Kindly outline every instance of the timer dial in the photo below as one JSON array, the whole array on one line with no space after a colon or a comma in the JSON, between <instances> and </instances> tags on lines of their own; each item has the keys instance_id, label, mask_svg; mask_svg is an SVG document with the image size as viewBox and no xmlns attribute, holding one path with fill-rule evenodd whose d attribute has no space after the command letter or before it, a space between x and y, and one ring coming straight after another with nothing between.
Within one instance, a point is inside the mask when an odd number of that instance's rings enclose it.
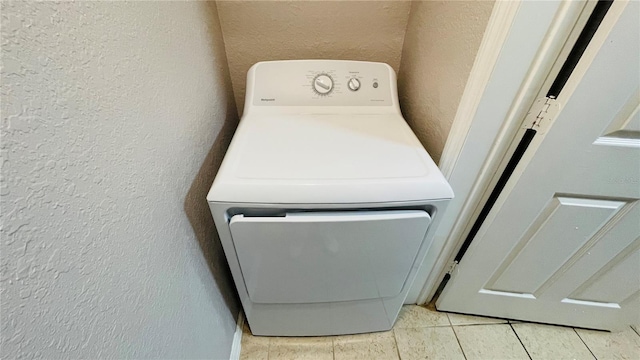
<instances>
[{"instance_id":1,"label":"timer dial","mask_svg":"<svg viewBox=\"0 0 640 360\"><path fill-rule=\"evenodd\" d=\"M330 93L333 89L334 85L333 80L329 75L325 74L319 74L314 79L312 85L315 92L320 95L326 95Z\"/></svg>"}]
</instances>

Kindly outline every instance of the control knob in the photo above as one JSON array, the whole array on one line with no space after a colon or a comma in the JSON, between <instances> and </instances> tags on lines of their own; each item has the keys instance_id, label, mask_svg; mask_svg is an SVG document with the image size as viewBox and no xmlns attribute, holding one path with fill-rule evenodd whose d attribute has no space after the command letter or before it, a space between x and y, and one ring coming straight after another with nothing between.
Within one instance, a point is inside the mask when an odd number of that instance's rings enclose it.
<instances>
[{"instance_id":1,"label":"control knob","mask_svg":"<svg viewBox=\"0 0 640 360\"><path fill-rule=\"evenodd\" d=\"M313 83L313 87L314 91L320 95L326 95L330 93L333 89L334 84L332 79L329 75L325 74L320 74L314 78Z\"/></svg>"},{"instance_id":2,"label":"control knob","mask_svg":"<svg viewBox=\"0 0 640 360\"><path fill-rule=\"evenodd\" d=\"M351 78L348 82L348 88L353 91L355 91L359 90L360 86L361 85L359 80L355 78Z\"/></svg>"}]
</instances>

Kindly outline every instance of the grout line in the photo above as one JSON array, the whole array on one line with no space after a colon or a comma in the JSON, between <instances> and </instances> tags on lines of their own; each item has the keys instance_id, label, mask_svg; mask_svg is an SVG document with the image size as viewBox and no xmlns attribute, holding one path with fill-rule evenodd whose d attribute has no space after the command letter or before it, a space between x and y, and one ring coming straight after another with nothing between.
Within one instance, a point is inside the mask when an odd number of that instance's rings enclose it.
<instances>
[{"instance_id":1,"label":"grout line","mask_svg":"<svg viewBox=\"0 0 640 360\"><path fill-rule=\"evenodd\" d=\"M334 338L336 338L332 336L331 338L332 346L332 356L333 360L335 360L335 343Z\"/></svg>"},{"instance_id":2,"label":"grout line","mask_svg":"<svg viewBox=\"0 0 640 360\"><path fill-rule=\"evenodd\" d=\"M509 323L510 324L508 324L513 332L516 336L518 340L521 344L526 353L529 358L529 359L533 359L532 358L528 351L526 347L513 327L513 325Z\"/></svg>"},{"instance_id":3,"label":"grout line","mask_svg":"<svg viewBox=\"0 0 640 360\"><path fill-rule=\"evenodd\" d=\"M446 314L448 319L451 326L464 326L487 325L496 325L509 324L511 320L504 318L496 318L488 316L478 315L474 315L459 313L440 312ZM465 316L476 317L485 319L489 320L493 319L497 322L477 322L457 324L453 324L453 323L449 315L460 315Z\"/></svg>"},{"instance_id":4,"label":"grout line","mask_svg":"<svg viewBox=\"0 0 640 360\"><path fill-rule=\"evenodd\" d=\"M467 357L463 348L460 342L456 332L455 329L456 328L452 325L451 327L454 333L454 335L461 351L465 360L467 360Z\"/></svg>"},{"instance_id":5,"label":"grout line","mask_svg":"<svg viewBox=\"0 0 640 360\"><path fill-rule=\"evenodd\" d=\"M496 323L480 323L462 324L451 324L451 326L461 327L470 326L482 326L501 325L509 325L509 323L508 322L502 323L494 322Z\"/></svg>"},{"instance_id":6,"label":"grout line","mask_svg":"<svg viewBox=\"0 0 640 360\"><path fill-rule=\"evenodd\" d=\"M597 358L593 352L589 347L587 344L577 331L576 328L573 328L574 331L578 337L587 348L592 355L594 359L598 359Z\"/></svg>"},{"instance_id":7,"label":"grout line","mask_svg":"<svg viewBox=\"0 0 640 360\"><path fill-rule=\"evenodd\" d=\"M640 332L639 332L640 330L636 329L636 327L632 326L630 326L633 332L634 332L639 336L640 336Z\"/></svg>"},{"instance_id":8,"label":"grout line","mask_svg":"<svg viewBox=\"0 0 640 360\"><path fill-rule=\"evenodd\" d=\"M393 337L396 348L397 356L398 354L398 359L401 359L400 350L399 352L399 347L396 336L394 327L392 328Z\"/></svg>"},{"instance_id":9,"label":"grout line","mask_svg":"<svg viewBox=\"0 0 640 360\"><path fill-rule=\"evenodd\" d=\"M267 345L267 360L269 360L271 352L271 347L272 339L273 338L269 337Z\"/></svg>"}]
</instances>

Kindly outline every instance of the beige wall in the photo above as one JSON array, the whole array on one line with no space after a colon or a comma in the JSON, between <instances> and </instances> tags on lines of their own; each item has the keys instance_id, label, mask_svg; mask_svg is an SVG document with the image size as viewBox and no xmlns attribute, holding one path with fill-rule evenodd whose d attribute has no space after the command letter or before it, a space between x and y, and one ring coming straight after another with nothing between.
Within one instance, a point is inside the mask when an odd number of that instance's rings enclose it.
<instances>
[{"instance_id":1,"label":"beige wall","mask_svg":"<svg viewBox=\"0 0 640 360\"><path fill-rule=\"evenodd\" d=\"M419 1L413 3L405 36L400 69L398 76L400 101L403 114L422 143L434 159L438 163L479 46L493 7L493 1Z\"/></svg>"},{"instance_id":2,"label":"beige wall","mask_svg":"<svg viewBox=\"0 0 640 360\"><path fill-rule=\"evenodd\" d=\"M238 113L243 114L246 74L251 65L259 61L290 59L344 59L388 62L398 73L400 101L404 116L435 161L439 160L493 6L493 1L338 1L218 1L220 19Z\"/></svg>"},{"instance_id":3,"label":"beige wall","mask_svg":"<svg viewBox=\"0 0 640 360\"><path fill-rule=\"evenodd\" d=\"M246 74L251 65L259 61L270 60L301 59L335 59L376 61L389 63L397 72L399 68L403 41L411 2L403 1L248 1L218 1L218 8L237 106L241 114L244 103Z\"/></svg>"},{"instance_id":4,"label":"beige wall","mask_svg":"<svg viewBox=\"0 0 640 360\"><path fill-rule=\"evenodd\" d=\"M205 197L236 122L236 115L216 7L198 2L36 2L1 2L1 114L2 152L0 272L1 313L0 358L71 359L109 359L113 358L166 359L188 358L229 359L238 306Z\"/></svg>"}]
</instances>

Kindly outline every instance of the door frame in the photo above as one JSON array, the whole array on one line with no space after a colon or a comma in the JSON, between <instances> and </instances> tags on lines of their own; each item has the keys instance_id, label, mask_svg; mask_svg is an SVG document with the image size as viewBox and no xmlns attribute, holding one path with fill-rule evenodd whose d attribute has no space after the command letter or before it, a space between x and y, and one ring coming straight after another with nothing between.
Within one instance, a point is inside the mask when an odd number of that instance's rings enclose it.
<instances>
[{"instance_id":1,"label":"door frame","mask_svg":"<svg viewBox=\"0 0 640 360\"><path fill-rule=\"evenodd\" d=\"M597 1L590 0L577 2L556 1L552 2L496 2L467 83L441 158L440 168L454 189L455 197L449 205L435 234L433 243L419 270L405 303L423 304L431 300L448 271L469 230L469 224L473 224L495 180L495 175L513 150L512 145L531 106L545 91L567 56L568 50L582 28Z\"/></svg>"}]
</instances>

